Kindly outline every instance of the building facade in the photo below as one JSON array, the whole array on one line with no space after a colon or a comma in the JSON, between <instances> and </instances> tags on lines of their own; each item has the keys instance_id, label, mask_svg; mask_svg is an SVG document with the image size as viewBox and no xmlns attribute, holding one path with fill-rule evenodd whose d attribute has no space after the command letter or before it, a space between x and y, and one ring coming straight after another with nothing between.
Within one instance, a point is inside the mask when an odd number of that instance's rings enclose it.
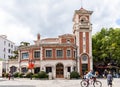
<instances>
[{"instance_id":1,"label":"building facade","mask_svg":"<svg viewBox=\"0 0 120 87\"><path fill-rule=\"evenodd\" d=\"M14 56L13 50L14 52L15 49L15 43L9 40L8 40L6 35L0 35L0 58L6 60L10 57L13 56Z\"/></svg>"},{"instance_id":2,"label":"building facade","mask_svg":"<svg viewBox=\"0 0 120 87\"><path fill-rule=\"evenodd\" d=\"M19 71L25 73L29 71L28 67L29 67L30 62L32 62L34 63L34 67L32 70L33 73L37 73L41 71L45 71L47 73L51 73L52 77L55 78L67 78L68 74L73 71L78 71L80 75L81 74L82 74L86 71L88 71L93 68L92 55L92 38L91 36L92 28L90 20L90 17L92 13L92 11L89 11L82 8L79 8L81 9L75 11L73 18L73 34L67 34L61 35L56 38L48 38L42 39L40 38L40 34L37 35L37 40L36 40L34 45L24 46L19 47L18 51L19 53L18 64L16 65L13 63L9 65L10 70L15 71ZM14 66L14 70L13 68Z\"/></svg>"}]
</instances>

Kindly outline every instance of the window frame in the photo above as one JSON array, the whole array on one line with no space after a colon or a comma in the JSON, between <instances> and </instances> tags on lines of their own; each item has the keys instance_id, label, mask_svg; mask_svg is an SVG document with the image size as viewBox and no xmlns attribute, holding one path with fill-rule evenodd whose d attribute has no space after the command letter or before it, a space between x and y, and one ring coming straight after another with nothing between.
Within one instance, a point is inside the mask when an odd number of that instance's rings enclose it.
<instances>
[{"instance_id":1,"label":"window frame","mask_svg":"<svg viewBox=\"0 0 120 87\"><path fill-rule=\"evenodd\" d=\"M59 58L63 58L63 54L64 56L63 51L63 50L61 49L56 49L56 57ZM58 54L58 51L62 51L61 53ZM62 56L61 54L62 53Z\"/></svg>"},{"instance_id":2,"label":"window frame","mask_svg":"<svg viewBox=\"0 0 120 87\"><path fill-rule=\"evenodd\" d=\"M70 53L72 53L71 49L67 49L66 52L66 57L69 58L70 58L72 54ZM69 54L68 56L68 52L69 50Z\"/></svg>"},{"instance_id":3,"label":"window frame","mask_svg":"<svg viewBox=\"0 0 120 87\"><path fill-rule=\"evenodd\" d=\"M52 50L53 49L45 49L45 58L52 58L53 55ZM46 52L48 51L52 51L50 53Z\"/></svg>"},{"instance_id":4,"label":"window frame","mask_svg":"<svg viewBox=\"0 0 120 87\"><path fill-rule=\"evenodd\" d=\"M41 54L40 50L35 50L34 53L34 58L36 59L40 58L40 52ZM38 55L38 53L39 53L39 54Z\"/></svg>"},{"instance_id":5,"label":"window frame","mask_svg":"<svg viewBox=\"0 0 120 87\"><path fill-rule=\"evenodd\" d=\"M52 67L51 66L47 66L46 69L46 73L52 73Z\"/></svg>"},{"instance_id":6,"label":"window frame","mask_svg":"<svg viewBox=\"0 0 120 87\"><path fill-rule=\"evenodd\" d=\"M29 53L30 52L22 52L21 55L22 59L29 59ZM28 55L27 56L23 58L23 54L24 54L27 53Z\"/></svg>"}]
</instances>

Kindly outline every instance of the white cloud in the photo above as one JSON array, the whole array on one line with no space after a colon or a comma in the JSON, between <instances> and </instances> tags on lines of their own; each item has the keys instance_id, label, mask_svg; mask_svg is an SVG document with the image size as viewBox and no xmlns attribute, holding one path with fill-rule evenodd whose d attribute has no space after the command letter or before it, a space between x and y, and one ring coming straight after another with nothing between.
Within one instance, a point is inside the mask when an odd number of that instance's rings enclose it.
<instances>
[{"instance_id":1,"label":"white cloud","mask_svg":"<svg viewBox=\"0 0 120 87\"><path fill-rule=\"evenodd\" d=\"M33 34L31 32L29 27L21 25L23 24L21 23L18 21L17 21L15 17L11 15L7 12L3 11L5 10L0 9L0 35L7 35L8 39L14 42L18 45L20 42L25 40L26 41L31 41L29 40L34 39Z\"/></svg>"},{"instance_id":2,"label":"white cloud","mask_svg":"<svg viewBox=\"0 0 120 87\"><path fill-rule=\"evenodd\" d=\"M74 10L76 10L80 9L81 5L81 1L79 0L0 0L0 34L5 34L7 35L9 39L18 44L22 41L33 41L38 33L40 33L42 38L47 37L56 37L62 34L67 33L72 33L72 25L73 27L72 21ZM119 23L117 23L117 20L120 19L120 13L119 9L120 1L118 0L102 0L104 1L98 0L83 0L83 6L85 9L94 11L92 16L91 18L93 26L93 33L95 33L101 29L103 27L120 27Z\"/></svg>"}]
</instances>

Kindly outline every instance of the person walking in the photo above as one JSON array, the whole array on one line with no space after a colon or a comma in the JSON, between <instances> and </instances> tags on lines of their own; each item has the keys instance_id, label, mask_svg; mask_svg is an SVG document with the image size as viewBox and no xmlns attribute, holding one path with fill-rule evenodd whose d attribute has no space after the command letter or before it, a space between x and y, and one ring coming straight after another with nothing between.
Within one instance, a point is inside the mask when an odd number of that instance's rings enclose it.
<instances>
[{"instance_id":1,"label":"person walking","mask_svg":"<svg viewBox=\"0 0 120 87\"><path fill-rule=\"evenodd\" d=\"M112 87L113 76L112 75L110 71L109 72L107 76L107 81L108 87Z\"/></svg>"},{"instance_id":2,"label":"person walking","mask_svg":"<svg viewBox=\"0 0 120 87\"><path fill-rule=\"evenodd\" d=\"M8 76L9 81L11 77L11 73L9 71Z\"/></svg>"}]
</instances>

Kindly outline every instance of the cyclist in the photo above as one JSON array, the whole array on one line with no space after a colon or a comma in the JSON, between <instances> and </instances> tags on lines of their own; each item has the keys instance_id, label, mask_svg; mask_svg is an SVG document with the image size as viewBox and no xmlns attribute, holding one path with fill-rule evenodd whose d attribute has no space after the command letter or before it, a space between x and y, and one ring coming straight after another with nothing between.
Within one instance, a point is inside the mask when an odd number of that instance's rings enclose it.
<instances>
[{"instance_id":1,"label":"cyclist","mask_svg":"<svg viewBox=\"0 0 120 87\"><path fill-rule=\"evenodd\" d=\"M96 80L96 75L93 74L93 70L90 70L85 76L85 79L82 80L81 83L80 83L82 87L88 87L89 85L93 85L94 87L102 87L102 83L100 81ZM90 79L92 79L91 81ZM89 80L90 80L90 81Z\"/></svg>"},{"instance_id":2,"label":"cyclist","mask_svg":"<svg viewBox=\"0 0 120 87\"><path fill-rule=\"evenodd\" d=\"M91 70L86 74L85 78L86 76L86 79L91 79L91 78L96 76L93 74L93 70Z\"/></svg>"}]
</instances>

